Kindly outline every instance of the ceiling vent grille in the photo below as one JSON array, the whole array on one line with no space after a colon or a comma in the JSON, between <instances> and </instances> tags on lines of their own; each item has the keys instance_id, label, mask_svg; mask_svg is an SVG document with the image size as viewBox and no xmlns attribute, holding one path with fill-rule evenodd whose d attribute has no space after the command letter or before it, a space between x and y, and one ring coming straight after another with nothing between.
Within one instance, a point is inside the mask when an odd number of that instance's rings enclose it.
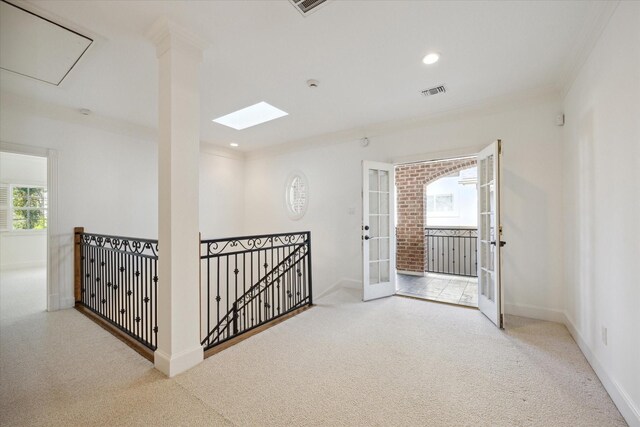
<instances>
[{"instance_id":1,"label":"ceiling vent grille","mask_svg":"<svg viewBox=\"0 0 640 427\"><path fill-rule=\"evenodd\" d=\"M446 92L446 89L443 84L439 86L435 87L424 90L421 92L423 96L431 96Z\"/></svg>"},{"instance_id":2,"label":"ceiling vent grille","mask_svg":"<svg viewBox=\"0 0 640 427\"><path fill-rule=\"evenodd\" d=\"M304 16L315 10L316 8L328 0L289 0L299 12Z\"/></svg>"}]
</instances>

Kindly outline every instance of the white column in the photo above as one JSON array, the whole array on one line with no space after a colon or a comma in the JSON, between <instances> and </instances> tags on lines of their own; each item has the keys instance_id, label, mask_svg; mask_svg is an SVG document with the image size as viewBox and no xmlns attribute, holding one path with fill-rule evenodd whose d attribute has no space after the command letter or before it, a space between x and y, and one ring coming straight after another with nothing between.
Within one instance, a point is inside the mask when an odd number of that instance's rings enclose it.
<instances>
[{"instance_id":1,"label":"white column","mask_svg":"<svg viewBox=\"0 0 640 427\"><path fill-rule=\"evenodd\" d=\"M154 360L156 368L170 377L178 374L200 363L203 359L203 349L200 344L199 261L199 136L200 123L199 72L204 44L193 35L167 21L155 23L150 34L157 47L157 55L159 62L159 135L158 158L159 243L158 320L158 344Z\"/></svg>"}]
</instances>

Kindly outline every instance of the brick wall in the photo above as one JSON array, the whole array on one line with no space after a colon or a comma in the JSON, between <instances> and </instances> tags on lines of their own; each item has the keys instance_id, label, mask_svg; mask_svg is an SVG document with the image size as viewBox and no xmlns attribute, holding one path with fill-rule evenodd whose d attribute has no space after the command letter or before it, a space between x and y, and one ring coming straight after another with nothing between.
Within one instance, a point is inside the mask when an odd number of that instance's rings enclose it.
<instances>
[{"instance_id":1,"label":"brick wall","mask_svg":"<svg viewBox=\"0 0 640 427\"><path fill-rule=\"evenodd\" d=\"M439 178L447 176L472 166L476 165L476 159L463 159L401 165L396 167L395 174L397 197L397 270L416 272L425 272L427 256L424 243L425 213L425 186Z\"/></svg>"}]
</instances>

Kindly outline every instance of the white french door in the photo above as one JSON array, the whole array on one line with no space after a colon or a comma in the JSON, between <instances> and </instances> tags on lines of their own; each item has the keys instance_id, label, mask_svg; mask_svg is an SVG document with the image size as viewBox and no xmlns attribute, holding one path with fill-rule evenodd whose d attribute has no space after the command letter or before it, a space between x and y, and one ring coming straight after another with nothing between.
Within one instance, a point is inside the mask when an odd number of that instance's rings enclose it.
<instances>
[{"instance_id":1,"label":"white french door","mask_svg":"<svg viewBox=\"0 0 640 427\"><path fill-rule=\"evenodd\" d=\"M500 139L481 151L478 155L478 212L479 216L478 223L478 304L480 311L499 327L503 328L503 293L501 283L501 274L500 263L501 248L505 243L501 240L502 230L500 219Z\"/></svg>"},{"instance_id":2,"label":"white french door","mask_svg":"<svg viewBox=\"0 0 640 427\"><path fill-rule=\"evenodd\" d=\"M362 191L363 205L362 236L363 272L363 301L394 295L396 290L395 275L395 243L394 220L394 169L392 164L367 161L363 161L363 178Z\"/></svg>"}]
</instances>

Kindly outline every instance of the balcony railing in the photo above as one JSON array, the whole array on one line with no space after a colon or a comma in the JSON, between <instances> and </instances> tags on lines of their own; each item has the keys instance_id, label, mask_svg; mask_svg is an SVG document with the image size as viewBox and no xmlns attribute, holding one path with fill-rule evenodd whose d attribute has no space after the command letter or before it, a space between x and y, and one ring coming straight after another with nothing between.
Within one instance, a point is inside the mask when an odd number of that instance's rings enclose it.
<instances>
[{"instance_id":1,"label":"balcony railing","mask_svg":"<svg viewBox=\"0 0 640 427\"><path fill-rule=\"evenodd\" d=\"M464 276L477 277L477 228L455 227L427 227L425 230L425 241L427 262L426 265L426 271L431 272Z\"/></svg>"},{"instance_id":2,"label":"balcony railing","mask_svg":"<svg viewBox=\"0 0 640 427\"><path fill-rule=\"evenodd\" d=\"M312 305L311 232L238 237L223 239L205 240L201 242L202 329L202 346L209 349L297 310Z\"/></svg>"},{"instance_id":3,"label":"balcony railing","mask_svg":"<svg viewBox=\"0 0 640 427\"><path fill-rule=\"evenodd\" d=\"M208 350L223 343L233 344L239 340L229 341L250 331L258 332L313 305L312 291L311 232L290 233L205 240L200 240L201 282L201 344ZM157 346L158 322L157 302L158 298L158 240L153 240L85 233L83 227L75 227L74 266L76 308L121 339L145 357L152 360ZM210 351L218 351L227 346L222 346Z\"/></svg>"},{"instance_id":4,"label":"balcony railing","mask_svg":"<svg viewBox=\"0 0 640 427\"><path fill-rule=\"evenodd\" d=\"M76 229L76 303L79 308L85 309L97 316L109 325L137 342L146 348L144 355L148 358L157 347L158 317L157 311L158 255L158 247L157 240L152 240L85 233L81 229Z\"/></svg>"}]
</instances>

